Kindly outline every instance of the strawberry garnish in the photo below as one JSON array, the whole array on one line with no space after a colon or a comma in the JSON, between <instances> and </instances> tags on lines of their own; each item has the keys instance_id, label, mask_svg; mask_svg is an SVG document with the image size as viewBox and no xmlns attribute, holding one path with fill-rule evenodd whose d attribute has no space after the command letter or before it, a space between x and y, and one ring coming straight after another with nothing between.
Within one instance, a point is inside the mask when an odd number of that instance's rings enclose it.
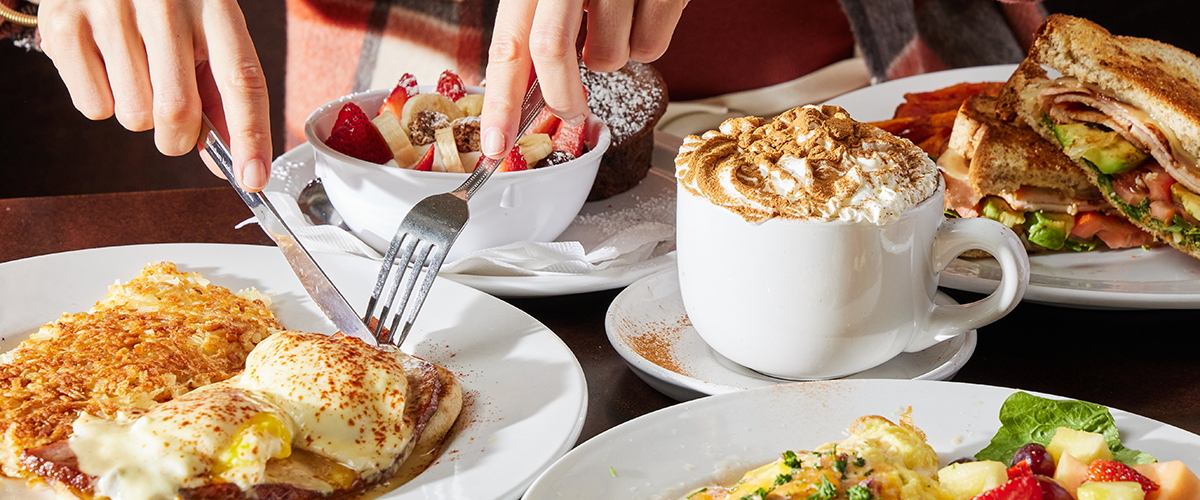
<instances>
[{"instance_id":1,"label":"strawberry garnish","mask_svg":"<svg viewBox=\"0 0 1200 500\"><path fill-rule=\"evenodd\" d=\"M422 158L417 164L413 166L413 170L424 171L431 171L433 162L435 147L431 145Z\"/></svg>"},{"instance_id":2,"label":"strawberry garnish","mask_svg":"<svg viewBox=\"0 0 1200 500\"><path fill-rule=\"evenodd\" d=\"M514 145L509 154L504 159L499 166L496 171L497 172L520 171L529 169L527 163L519 147Z\"/></svg>"},{"instance_id":3,"label":"strawberry garnish","mask_svg":"<svg viewBox=\"0 0 1200 500\"><path fill-rule=\"evenodd\" d=\"M1026 461L1021 461L1007 469L1007 475L1010 480L1020 477L1034 476L1030 463Z\"/></svg>"},{"instance_id":4,"label":"strawberry garnish","mask_svg":"<svg viewBox=\"0 0 1200 500\"><path fill-rule=\"evenodd\" d=\"M1111 482L1132 481L1140 484L1144 492L1148 493L1159 489L1159 485L1147 477L1131 467L1115 460L1094 460L1088 467L1085 481L1100 482Z\"/></svg>"},{"instance_id":5,"label":"strawberry garnish","mask_svg":"<svg viewBox=\"0 0 1200 500\"><path fill-rule=\"evenodd\" d=\"M460 77L456 73L451 70L444 70L440 76L437 85L437 93L438 93L448 98L452 101L456 101L460 98L466 95L465 85Z\"/></svg>"},{"instance_id":6,"label":"strawberry garnish","mask_svg":"<svg viewBox=\"0 0 1200 500\"><path fill-rule=\"evenodd\" d=\"M1043 492L1036 479L1031 476L1025 476L1012 479L1000 486L983 492L975 496L972 500L1042 500L1043 496Z\"/></svg>"},{"instance_id":7,"label":"strawberry garnish","mask_svg":"<svg viewBox=\"0 0 1200 500\"><path fill-rule=\"evenodd\" d=\"M530 124L524 135L539 134L544 134L553 135L559 124L562 120L551 112L549 108L543 108Z\"/></svg>"},{"instance_id":8,"label":"strawberry garnish","mask_svg":"<svg viewBox=\"0 0 1200 500\"><path fill-rule=\"evenodd\" d=\"M374 163L383 164L392 159L393 155L386 142L367 116L355 103L346 103L340 110L329 137L325 142L331 148L349 156Z\"/></svg>"},{"instance_id":9,"label":"strawberry garnish","mask_svg":"<svg viewBox=\"0 0 1200 500\"><path fill-rule=\"evenodd\" d=\"M390 111L398 118L402 116L402 109L409 98L418 94L419 92L416 79L411 73L405 73L399 80L396 86L382 104L378 114L382 114L383 111Z\"/></svg>"},{"instance_id":10,"label":"strawberry garnish","mask_svg":"<svg viewBox=\"0 0 1200 500\"><path fill-rule=\"evenodd\" d=\"M583 134L586 121L574 127L562 123L552 137L553 149L557 151L562 151L570 154L577 158L583 154Z\"/></svg>"}]
</instances>

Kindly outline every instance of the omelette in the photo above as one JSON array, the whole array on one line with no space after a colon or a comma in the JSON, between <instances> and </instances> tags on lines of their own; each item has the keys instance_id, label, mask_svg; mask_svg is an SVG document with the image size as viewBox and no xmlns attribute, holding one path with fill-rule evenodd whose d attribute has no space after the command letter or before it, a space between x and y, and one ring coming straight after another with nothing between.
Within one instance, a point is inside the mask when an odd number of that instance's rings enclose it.
<instances>
[{"instance_id":1,"label":"omelette","mask_svg":"<svg viewBox=\"0 0 1200 500\"><path fill-rule=\"evenodd\" d=\"M691 500L739 500L748 498L754 500L841 500L946 500L950 498L940 487L937 480L938 455L926 442L924 434L911 423L906 412L898 425L881 416L863 416L848 427L849 437L843 441L825 444L811 451L785 451L777 460L745 473L741 480L730 486L713 485L695 490L684 498Z\"/></svg>"}]
</instances>

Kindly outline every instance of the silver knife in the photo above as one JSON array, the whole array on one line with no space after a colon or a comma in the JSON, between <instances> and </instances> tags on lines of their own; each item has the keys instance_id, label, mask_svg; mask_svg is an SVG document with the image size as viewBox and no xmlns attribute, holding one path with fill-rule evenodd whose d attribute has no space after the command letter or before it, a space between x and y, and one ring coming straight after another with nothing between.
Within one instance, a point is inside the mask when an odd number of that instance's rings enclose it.
<instances>
[{"instance_id":1,"label":"silver knife","mask_svg":"<svg viewBox=\"0 0 1200 500\"><path fill-rule=\"evenodd\" d=\"M358 315L332 283L279 215L264 193L249 193L239 186L233 171L231 156L227 145L206 116L202 116L205 129L204 148L221 170L234 188L255 215L261 228L274 240L307 292L324 313L343 334L361 339L371 345L377 346L378 342Z\"/></svg>"}]
</instances>

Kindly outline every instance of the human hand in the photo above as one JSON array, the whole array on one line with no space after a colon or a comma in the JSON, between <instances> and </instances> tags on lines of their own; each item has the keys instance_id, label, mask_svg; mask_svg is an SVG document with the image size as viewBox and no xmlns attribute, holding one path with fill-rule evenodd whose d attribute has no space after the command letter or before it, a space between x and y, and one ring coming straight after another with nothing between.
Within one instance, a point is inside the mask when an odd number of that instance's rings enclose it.
<instances>
[{"instance_id":1,"label":"human hand","mask_svg":"<svg viewBox=\"0 0 1200 500\"><path fill-rule=\"evenodd\" d=\"M153 128L156 146L165 155L176 156L188 153L200 140L202 111L213 121L215 127L229 140L237 180L247 191L261 191L269 179L271 142L266 81L238 3L234 0L42 0L38 13L42 50L52 59L68 89L76 109L92 120L103 120L114 115L127 130L142 131ZM202 154L206 164L217 175L224 177L210 158Z\"/></svg>"},{"instance_id":2,"label":"human hand","mask_svg":"<svg viewBox=\"0 0 1200 500\"><path fill-rule=\"evenodd\" d=\"M652 62L664 53L687 0L500 0L486 71L487 86L481 118L481 144L483 153L492 158L502 158L515 143L522 100L528 85L531 67L535 69L547 107L569 125L577 125L587 119L588 110L578 68L576 42L584 11L588 12L587 33L582 56L586 65L595 71L608 72L618 70L630 59L640 62Z\"/></svg>"}]
</instances>

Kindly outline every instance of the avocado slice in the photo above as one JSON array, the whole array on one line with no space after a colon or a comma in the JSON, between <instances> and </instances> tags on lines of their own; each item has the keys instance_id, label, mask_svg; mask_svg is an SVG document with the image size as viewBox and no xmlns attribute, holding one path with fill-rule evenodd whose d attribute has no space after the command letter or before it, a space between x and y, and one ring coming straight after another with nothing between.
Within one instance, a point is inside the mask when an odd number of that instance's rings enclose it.
<instances>
[{"instance_id":1,"label":"avocado slice","mask_svg":"<svg viewBox=\"0 0 1200 500\"><path fill-rule=\"evenodd\" d=\"M1193 218L1200 219L1200 195L1194 193L1179 183L1171 184L1171 192L1173 201L1180 204Z\"/></svg>"},{"instance_id":2,"label":"avocado slice","mask_svg":"<svg viewBox=\"0 0 1200 500\"><path fill-rule=\"evenodd\" d=\"M1083 158L1096 167L1102 174L1119 174L1130 170L1140 165L1150 158L1148 154L1138 149L1116 132L1101 130L1082 123L1073 124L1056 124L1052 129L1059 142L1063 145L1064 153L1073 159Z\"/></svg>"},{"instance_id":3,"label":"avocado slice","mask_svg":"<svg viewBox=\"0 0 1200 500\"><path fill-rule=\"evenodd\" d=\"M1024 213L1013 210L1004 199L994 196L989 196L985 198L981 213L985 217L997 221L1011 228L1015 228L1021 226L1025 221Z\"/></svg>"},{"instance_id":4,"label":"avocado slice","mask_svg":"<svg viewBox=\"0 0 1200 500\"><path fill-rule=\"evenodd\" d=\"M1031 216L1026 218L1026 229L1027 239L1034 244L1053 250L1058 250L1062 249L1075 224L1075 217L1070 214L1037 212L1031 212Z\"/></svg>"}]
</instances>

